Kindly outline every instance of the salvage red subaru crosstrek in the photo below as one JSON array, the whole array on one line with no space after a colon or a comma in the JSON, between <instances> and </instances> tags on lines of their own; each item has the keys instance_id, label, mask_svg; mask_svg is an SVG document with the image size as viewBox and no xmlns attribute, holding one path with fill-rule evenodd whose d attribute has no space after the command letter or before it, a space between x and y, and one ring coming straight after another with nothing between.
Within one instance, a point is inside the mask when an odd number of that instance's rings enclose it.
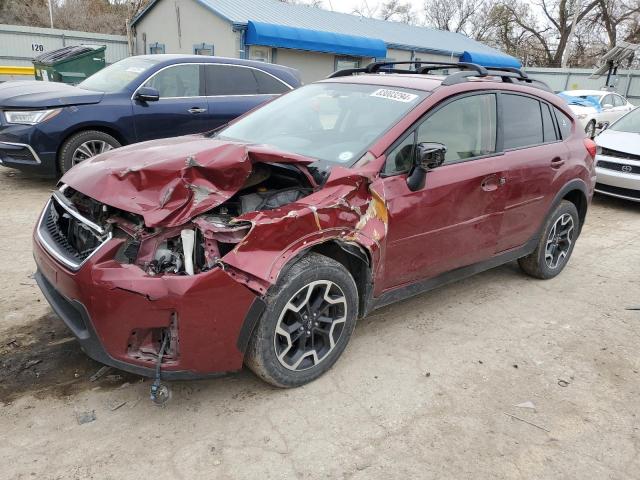
<instances>
[{"instance_id":1,"label":"salvage red subaru crosstrek","mask_svg":"<svg viewBox=\"0 0 640 480\"><path fill-rule=\"evenodd\" d=\"M472 64L418 64L411 70L392 64L375 63L364 68L337 72L328 79L297 89L209 134L153 141L120 148L82 162L67 173L45 207L33 235L38 284L55 311L73 332L88 355L98 361L137 374L173 379L209 376L240 369L245 364L264 380L279 387L295 387L314 380L332 366L345 349L357 320L379 307L515 259L525 273L541 279L553 278L565 267L578 238L593 191L595 144L585 136L565 102L519 70L487 68ZM447 75L433 74L444 67L456 71Z\"/></svg>"}]
</instances>

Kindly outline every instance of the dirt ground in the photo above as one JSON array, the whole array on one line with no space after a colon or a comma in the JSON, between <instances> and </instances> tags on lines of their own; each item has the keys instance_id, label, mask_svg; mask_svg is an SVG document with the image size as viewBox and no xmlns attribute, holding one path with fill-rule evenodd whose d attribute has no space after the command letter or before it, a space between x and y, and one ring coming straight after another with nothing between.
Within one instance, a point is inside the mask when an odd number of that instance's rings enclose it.
<instances>
[{"instance_id":1,"label":"dirt ground","mask_svg":"<svg viewBox=\"0 0 640 480\"><path fill-rule=\"evenodd\" d=\"M175 479L401 478L440 479L640 479L640 309L640 276L640 206L599 196L595 199L569 265L557 279L542 282L522 275L513 263L379 311L360 322L343 357L327 375L303 388L282 391L265 385L247 371L216 380L173 383L173 401L165 408L154 407L147 398L150 382L113 370L94 382L89 379L101 366L86 358L47 305L31 276L35 269L31 253L31 230L53 184L2 168L0 178L0 479L119 479L134 478Z\"/></svg>"}]
</instances>

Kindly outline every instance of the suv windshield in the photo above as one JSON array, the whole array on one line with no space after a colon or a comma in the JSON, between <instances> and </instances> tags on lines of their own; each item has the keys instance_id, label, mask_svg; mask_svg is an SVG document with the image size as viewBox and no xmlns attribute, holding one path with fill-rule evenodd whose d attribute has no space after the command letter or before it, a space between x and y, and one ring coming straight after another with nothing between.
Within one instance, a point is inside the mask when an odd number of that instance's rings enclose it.
<instances>
[{"instance_id":1,"label":"suv windshield","mask_svg":"<svg viewBox=\"0 0 640 480\"><path fill-rule=\"evenodd\" d=\"M636 108L636 109L632 111L613 124L610 128L610 130L633 133L640 133L640 108Z\"/></svg>"},{"instance_id":2,"label":"suv windshield","mask_svg":"<svg viewBox=\"0 0 640 480\"><path fill-rule=\"evenodd\" d=\"M352 164L363 155L371 144L425 98L428 92L376 85L329 83L316 83L296 90L273 101L219 132L216 137L250 143L267 144L282 150L337 164Z\"/></svg>"},{"instance_id":3,"label":"suv windshield","mask_svg":"<svg viewBox=\"0 0 640 480\"><path fill-rule=\"evenodd\" d=\"M125 87L132 81L158 62L158 60L149 58L129 57L104 68L91 76L79 84L78 87L89 90L104 92L115 92L121 90Z\"/></svg>"}]
</instances>

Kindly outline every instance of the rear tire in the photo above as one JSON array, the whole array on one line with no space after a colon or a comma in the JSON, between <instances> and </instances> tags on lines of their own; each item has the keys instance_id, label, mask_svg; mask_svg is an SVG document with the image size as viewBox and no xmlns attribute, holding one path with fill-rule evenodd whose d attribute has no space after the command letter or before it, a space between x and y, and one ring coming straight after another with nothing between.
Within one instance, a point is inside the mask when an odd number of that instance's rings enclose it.
<instances>
[{"instance_id":1,"label":"rear tire","mask_svg":"<svg viewBox=\"0 0 640 480\"><path fill-rule=\"evenodd\" d=\"M314 380L330 369L344 351L355 326L358 310L358 295L355 281L349 272L338 262L322 255L311 253L301 259L283 274L266 298L267 307L253 333L248 346L245 363L257 376L274 386L285 388L301 386Z\"/></svg>"},{"instance_id":2,"label":"rear tire","mask_svg":"<svg viewBox=\"0 0 640 480\"><path fill-rule=\"evenodd\" d=\"M559 274L565 267L571 255L580 231L580 222L578 212L574 204L563 199L548 217L536 249L530 254L518 260L520 268L529 275L541 279L550 279Z\"/></svg>"},{"instance_id":3,"label":"rear tire","mask_svg":"<svg viewBox=\"0 0 640 480\"><path fill-rule=\"evenodd\" d=\"M61 175L65 173L76 164L81 161L112 149L122 146L114 137L106 133L95 130L86 130L74 134L65 141L61 147L58 162Z\"/></svg>"}]
</instances>

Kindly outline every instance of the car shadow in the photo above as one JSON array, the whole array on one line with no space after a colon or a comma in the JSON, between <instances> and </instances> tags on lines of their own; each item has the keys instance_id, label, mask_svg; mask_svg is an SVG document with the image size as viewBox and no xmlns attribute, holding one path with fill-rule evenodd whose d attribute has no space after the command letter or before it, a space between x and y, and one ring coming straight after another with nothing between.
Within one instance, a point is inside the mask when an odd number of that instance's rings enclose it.
<instances>
[{"instance_id":1,"label":"car shadow","mask_svg":"<svg viewBox=\"0 0 640 480\"><path fill-rule=\"evenodd\" d=\"M3 178L7 179L7 181L11 181L19 183L23 186L31 188L35 190L42 190L42 188L54 188L58 179L52 178L41 177L18 170L5 167L2 167L0 171Z\"/></svg>"},{"instance_id":2,"label":"car shadow","mask_svg":"<svg viewBox=\"0 0 640 480\"><path fill-rule=\"evenodd\" d=\"M607 195L596 192L593 197L592 204L602 207L612 209L619 211L631 212L640 214L640 202L637 202Z\"/></svg>"}]
</instances>

